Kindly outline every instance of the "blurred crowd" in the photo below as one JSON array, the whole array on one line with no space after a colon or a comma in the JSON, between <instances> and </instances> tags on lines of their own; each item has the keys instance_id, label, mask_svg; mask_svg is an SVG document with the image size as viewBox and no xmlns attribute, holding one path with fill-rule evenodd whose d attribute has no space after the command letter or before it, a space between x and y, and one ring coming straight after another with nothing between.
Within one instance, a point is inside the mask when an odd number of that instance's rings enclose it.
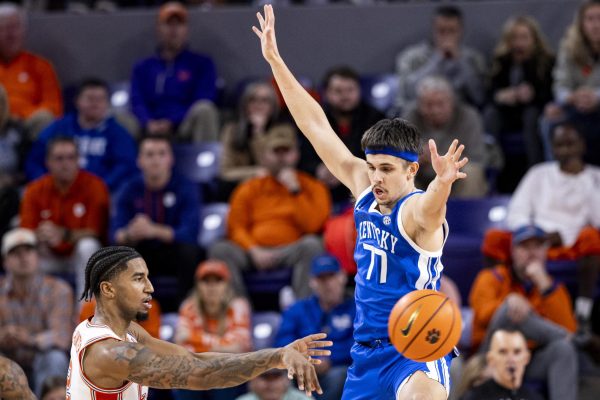
<instances>
[{"instance_id":1,"label":"blurred crowd","mask_svg":"<svg viewBox=\"0 0 600 400\"><path fill-rule=\"evenodd\" d=\"M80 301L87 258L106 243L133 246L146 260L155 289L151 317L142 324L152 335L173 341L197 352L238 352L285 343L313 332L325 331L334 342L332 357L316 367L325 393L320 399L339 399L350 360L354 314L353 289L355 232L350 193L328 170L295 126L272 79L240 81L232 108L219 101L218 72L210 55L196 53L189 42L187 5L173 1L160 5L156 17L156 52L132 65L127 107L114 107L111 84L92 76L80 82L74 96L66 96L51 62L25 49L27 10L68 9L75 11L156 5L145 1L48 2L0 3L0 226L2 266L0 277L0 353L18 363L26 372L33 390L44 399L63 398L71 335L77 321L93 316L94 303ZM320 85L301 82L322 105L333 128L355 156L365 157L360 143L363 132L381 118L403 117L419 128L424 143L416 185L424 190L435 176L425 142L432 137L443 150L456 138L465 145L468 178L453 186L452 198L473 201L500 194L511 195L504 229L489 230L481 240L482 265L463 307L473 317L465 334L453 398L478 399L497 394L535 399L577 399L581 375L600 376L600 330L593 316L598 296L600 261L600 0L583 1L554 54L534 16L516 15L506 21L490 60L462 41L466 22L459 7L441 4L431 17L431 35L398 53L392 79L393 99L382 105L363 92L364 78L348 65L330 66ZM179 390L151 395L156 399L304 399L282 372L270 371L243 387L201 393ZM577 286L572 292L549 272L547 263L566 261ZM441 288L460 305L462 299L453 281L446 277Z\"/></svg>"}]
</instances>

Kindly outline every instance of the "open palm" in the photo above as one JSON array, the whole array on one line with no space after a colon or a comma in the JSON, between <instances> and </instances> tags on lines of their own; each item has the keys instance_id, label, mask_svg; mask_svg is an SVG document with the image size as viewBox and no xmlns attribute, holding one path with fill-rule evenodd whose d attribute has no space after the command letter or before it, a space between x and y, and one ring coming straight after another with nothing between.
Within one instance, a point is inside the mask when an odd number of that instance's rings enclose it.
<instances>
[{"instance_id":1,"label":"open palm","mask_svg":"<svg viewBox=\"0 0 600 400\"><path fill-rule=\"evenodd\" d=\"M254 26L251 28L261 40L262 53L267 62L273 61L279 57L275 33L275 17L272 5L264 5L264 16L259 12L257 13L257 17L260 27L260 29Z\"/></svg>"},{"instance_id":2,"label":"open palm","mask_svg":"<svg viewBox=\"0 0 600 400\"><path fill-rule=\"evenodd\" d=\"M467 174L459 170L468 163L468 158L460 158L464 149L464 145L458 145L458 140L455 139L451 144L446 154L440 156L437 151L437 147L434 140L430 138L429 143L429 148L431 156L431 164L439 180L445 183L452 183L457 180L466 178Z\"/></svg>"}]
</instances>

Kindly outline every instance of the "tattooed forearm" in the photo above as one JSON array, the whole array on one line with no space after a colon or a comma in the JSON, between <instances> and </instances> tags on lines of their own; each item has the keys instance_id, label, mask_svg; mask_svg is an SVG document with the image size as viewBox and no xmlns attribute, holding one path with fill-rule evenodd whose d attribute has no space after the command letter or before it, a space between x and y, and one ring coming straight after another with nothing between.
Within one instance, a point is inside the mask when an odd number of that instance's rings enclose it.
<instances>
[{"instance_id":1,"label":"tattooed forearm","mask_svg":"<svg viewBox=\"0 0 600 400\"><path fill-rule=\"evenodd\" d=\"M139 344L125 343L118 346L114 349L115 361L126 364L128 372L127 379L148 386L158 388L184 388L202 390L234 386L241 384L272 368L277 367L281 362L281 349L268 349L250 353L238 354L228 354L212 353L195 357L193 354L181 355L161 355Z\"/></svg>"},{"instance_id":2,"label":"tattooed forearm","mask_svg":"<svg viewBox=\"0 0 600 400\"><path fill-rule=\"evenodd\" d=\"M28 385L26 377L22 369L14 362L0 356L0 399L11 400L34 400L35 398Z\"/></svg>"}]
</instances>

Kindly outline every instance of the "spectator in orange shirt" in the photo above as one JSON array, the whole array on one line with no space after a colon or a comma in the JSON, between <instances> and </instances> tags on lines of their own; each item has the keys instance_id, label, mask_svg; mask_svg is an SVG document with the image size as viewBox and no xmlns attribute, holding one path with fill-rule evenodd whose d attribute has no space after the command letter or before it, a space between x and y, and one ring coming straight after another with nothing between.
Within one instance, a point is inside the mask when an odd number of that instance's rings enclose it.
<instances>
[{"instance_id":1,"label":"spectator in orange shirt","mask_svg":"<svg viewBox=\"0 0 600 400\"><path fill-rule=\"evenodd\" d=\"M251 351L251 337L250 306L246 299L234 297L230 282L230 274L226 264L221 261L213 260L207 260L199 265L195 274L196 283L192 293L182 304L179 311L179 319L175 336L175 342L196 353L209 352L221 352L238 353ZM200 394L196 391L178 390L174 392L176 400L194 399L201 400L231 399L240 394L238 388L227 388L229 389L216 390Z\"/></svg>"},{"instance_id":2,"label":"spectator in orange shirt","mask_svg":"<svg viewBox=\"0 0 600 400\"><path fill-rule=\"evenodd\" d=\"M12 119L22 122L31 140L35 139L38 133L55 118L62 115L62 98L60 86L57 76L51 63L39 56L24 50L24 39L26 31L26 14L19 6L9 3L1 3L0 8L0 82L5 88L8 94L10 110Z\"/></svg>"},{"instance_id":3,"label":"spectator in orange shirt","mask_svg":"<svg viewBox=\"0 0 600 400\"><path fill-rule=\"evenodd\" d=\"M79 155L77 146L73 138L57 137L48 143L46 161L49 173L27 185L22 201L20 210L21 226L34 230L40 245L42 268L45 272L69 272L75 274L77 294L82 292L84 285L84 273L87 260L100 246L100 242L105 239L107 232L109 198L108 189L101 179L90 173L79 169L78 162Z\"/></svg>"},{"instance_id":4,"label":"spectator in orange shirt","mask_svg":"<svg viewBox=\"0 0 600 400\"><path fill-rule=\"evenodd\" d=\"M512 236L512 266L500 265L494 268L482 270L476 278L470 293L470 304L474 311L472 340L474 348L481 346L480 350L484 352L488 350L491 333L499 329L515 329L521 331L528 340L532 341L533 351L531 362L527 370L526 377L536 379L545 379L548 386L549 399L577 399L577 358L576 351L570 339L571 335L576 329L576 322L569 293L563 285L555 281L547 272L545 263L548 246L545 232L539 227L528 225L516 229Z\"/></svg>"},{"instance_id":5,"label":"spectator in orange shirt","mask_svg":"<svg viewBox=\"0 0 600 400\"><path fill-rule=\"evenodd\" d=\"M268 176L252 178L236 188L231 197L228 221L228 241L216 243L209 251L210 258L222 260L227 264L232 275L232 284L237 294L246 294L241 273L253 267L259 270L268 270L283 266L290 266L294 268L292 284L297 299L310 296L309 276L312 259L323 252L322 240L315 235L321 231L331 211L331 201L328 189L314 178L295 169L299 159L298 141L294 132L286 129L273 129L263 137L262 154L258 155L260 164L268 171Z\"/></svg>"}]
</instances>

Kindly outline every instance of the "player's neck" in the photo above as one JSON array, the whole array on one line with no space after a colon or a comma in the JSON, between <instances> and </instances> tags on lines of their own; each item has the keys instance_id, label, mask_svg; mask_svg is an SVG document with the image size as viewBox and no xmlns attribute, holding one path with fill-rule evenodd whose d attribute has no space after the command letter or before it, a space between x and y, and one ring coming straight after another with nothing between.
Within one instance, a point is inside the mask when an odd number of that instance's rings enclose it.
<instances>
[{"instance_id":1,"label":"player's neck","mask_svg":"<svg viewBox=\"0 0 600 400\"><path fill-rule=\"evenodd\" d=\"M92 322L98 324L102 324L108 326L118 337L125 338L130 325L131 321L124 319L118 309L106 305L101 303L102 302L97 302L94 316Z\"/></svg>"}]
</instances>

